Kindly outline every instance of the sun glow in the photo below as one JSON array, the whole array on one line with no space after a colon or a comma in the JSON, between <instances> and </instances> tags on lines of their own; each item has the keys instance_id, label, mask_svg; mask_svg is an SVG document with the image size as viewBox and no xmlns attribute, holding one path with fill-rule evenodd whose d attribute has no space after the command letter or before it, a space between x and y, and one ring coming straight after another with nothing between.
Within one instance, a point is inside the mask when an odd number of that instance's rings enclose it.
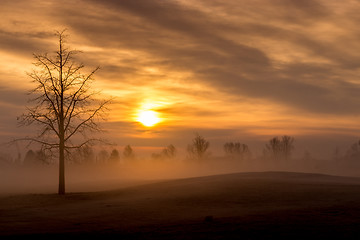
<instances>
[{"instance_id":1,"label":"sun glow","mask_svg":"<svg viewBox=\"0 0 360 240\"><path fill-rule=\"evenodd\" d=\"M158 113L154 111L150 110L146 110L139 113L138 118L137 120L142 124L147 127L151 127L160 122L160 118L158 117Z\"/></svg>"}]
</instances>

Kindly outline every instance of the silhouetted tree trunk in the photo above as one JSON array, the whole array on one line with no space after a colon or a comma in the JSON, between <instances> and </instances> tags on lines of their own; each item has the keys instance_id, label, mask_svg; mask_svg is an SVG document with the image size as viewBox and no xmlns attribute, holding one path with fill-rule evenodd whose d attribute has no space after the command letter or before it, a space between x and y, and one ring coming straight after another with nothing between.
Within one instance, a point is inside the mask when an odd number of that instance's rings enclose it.
<instances>
[{"instance_id":1,"label":"silhouetted tree trunk","mask_svg":"<svg viewBox=\"0 0 360 240\"><path fill-rule=\"evenodd\" d=\"M78 64L73 61L73 56L78 53L77 51L69 50L64 46L64 39L65 37L64 32L56 32L59 39L59 48L56 52L55 56L51 57L46 54L40 55L34 54L36 61L35 66L41 69L28 74L37 86L31 93L37 96L31 101L35 103L33 108L28 108L28 112L21 117L21 123L24 125L30 125L35 123L41 126L41 130L39 135L33 138L27 138L21 139L42 144L43 148L47 150L58 149L59 161L59 181L58 194L65 194L65 152L73 148L79 148L87 145L96 140L95 138L90 139L85 136L85 132L89 130L100 130L97 123L96 118L100 117L106 105L109 101L101 101L94 98L95 92L91 91L90 86L93 74L99 69L97 68L87 75L83 75L80 71L84 66L83 64ZM86 138L81 142L75 143L72 141L73 137L80 133Z\"/></svg>"}]
</instances>

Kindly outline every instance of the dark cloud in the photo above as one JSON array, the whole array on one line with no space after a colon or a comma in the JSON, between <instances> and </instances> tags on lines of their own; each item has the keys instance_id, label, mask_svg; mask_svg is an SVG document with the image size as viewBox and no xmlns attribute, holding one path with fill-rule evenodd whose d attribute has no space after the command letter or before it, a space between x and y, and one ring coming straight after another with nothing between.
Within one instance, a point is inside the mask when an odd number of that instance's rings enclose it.
<instances>
[{"instance_id":1,"label":"dark cloud","mask_svg":"<svg viewBox=\"0 0 360 240\"><path fill-rule=\"evenodd\" d=\"M360 102L354 98L353 93L348 94L348 89L358 89L357 85L348 83L346 88L340 87L332 88L328 83L332 81L337 85L346 82L346 76L342 76L342 69L354 69L359 67L360 55L344 51L343 47L335 42L319 40L316 35L306 35L301 31L292 30L280 24L272 24L271 19L282 20L284 25L289 24L287 20L291 15L292 21L305 27L309 20L319 23L323 21L331 21L332 11L319 1L296 1L280 0L272 4L265 4L265 8L270 11L263 13L263 19L269 18L270 22L256 22L249 13L244 18L244 22L231 22L215 18L198 9L182 5L178 2L172 1L152 1L137 0L133 1L92 1L103 8L115 13L108 17L104 16L86 21L77 21L84 16L80 12L74 17L66 18L66 22L77 32L81 32L97 45L128 48L145 52L154 57L154 61L169 69L185 70L194 73L194 79L217 87L232 94L255 98L266 99L305 111L332 114L344 114L358 112ZM227 34L235 34L246 37L253 36L266 40L270 39L281 43L290 43L302 50L306 51L313 56L327 59L330 63L321 64L284 62L281 68L275 67L267 54L254 43L250 47L233 38L228 38ZM220 2L224 10L233 7L234 3ZM124 72L137 74L133 66L126 69ZM250 4L241 2L238 4L250 8L254 6Z\"/></svg>"},{"instance_id":2,"label":"dark cloud","mask_svg":"<svg viewBox=\"0 0 360 240\"><path fill-rule=\"evenodd\" d=\"M20 33L22 32L11 32L5 31L0 29L0 49L8 52L15 53L25 56L31 56L32 53L42 52L48 49L51 45L48 44L44 39L54 36L54 33L40 32Z\"/></svg>"},{"instance_id":3,"label":"dark cloud","mask_svg":"<svg viewBox=\"0 0 360 240\"><path fill-rule=\"evenodd\" d=\"M26 98L28 97L27 93L21 90L16 89L5 86L2 84L0 84L0 103L6 103L9 107L14 108L19 108L22 106L26 103ZM0 82L6 82L6 80L2 79L0 79Z\"/></svg>"},{"instance_id":4,"label":"dark cloud","mask_svg":"<svg viewBox=\"0 0 360 240\"><path fill-rule=\"evenodd\" d=\"M17 137L21 134L28 133L30 129L21 129L21 133L19 130L19 123L17 119L23 112L25 104L27 103L26 98L26 94L22 91L3 86L0 84L0 120L1 124L0 129L0 145ZM7 82L0 78L0 83L5 82Z\"/></svg>"}]
</instances>

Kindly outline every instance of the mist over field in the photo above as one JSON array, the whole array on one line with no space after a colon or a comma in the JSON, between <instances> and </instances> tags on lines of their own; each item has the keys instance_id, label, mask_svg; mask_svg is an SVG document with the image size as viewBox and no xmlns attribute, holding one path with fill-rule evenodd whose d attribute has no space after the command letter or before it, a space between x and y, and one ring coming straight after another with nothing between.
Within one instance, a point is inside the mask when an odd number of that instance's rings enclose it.
<instances>
[{"instance_id":1,"label":"mist over field","mask_svg":"<svg viewBox=\"0 0 360 240\"><path fill-rule=\"evenodd\" d=\"M66 188L68 192L88 192L114 190L120 188L172 179L195 177L242 172L255 172L278 171L316 173L344 176L360 177L360 166L357 162L344 159L320 160L310 158L292 158L285 161L277 161L273 159L259 158L255 158L241 159L235 156L208 157L200 160L196 159L190 159L185 156L180 156L169 159L165 159L150 157L145 157L130 159L119 159L117 163L109 160L105 162L89 162L67 161L66 166ZM11 163L2 161L0 172L0 194L47 193L56 193L58 185L58 162L45 163L38 161L28 164L23 162L19 163Z\"/></svg>"},{"instance_id":2,"label":"mist over field","mask_svg":"<svg viewBox=\"0 0 360 240\"><path fill-rule=\"evenodd\" d=\"M90 236L95 237L114 237L124 239L230 239L236 238L261 239L265 236L276 236L284 239L293 238L351 237L359 235L360 193L360 178L335 176L320 174L285 172L289 170L299 170L292 167L278 166L279 171L263 172L250 172L256 170L274 170L274 167L259 167L256 163L246 168L229 159L221 159L221 162L213 160L203 163L178 162L174 163L145 162L125 165L67 165L67 195L55 195L57 184L57 168L53 166L24 167L9 169L1 172L0 216L0 237L5 238L34 236L38 239L80 237ZM241 174L241 169L248 171ZM223 161L229 161L225 166Z\"/></svg>"}]
</instances>

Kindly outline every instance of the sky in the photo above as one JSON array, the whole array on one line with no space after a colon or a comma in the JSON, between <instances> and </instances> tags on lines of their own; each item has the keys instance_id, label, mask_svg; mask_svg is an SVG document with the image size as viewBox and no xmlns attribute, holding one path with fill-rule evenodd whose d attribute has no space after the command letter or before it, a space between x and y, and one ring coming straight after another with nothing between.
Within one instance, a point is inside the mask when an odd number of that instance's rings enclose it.
<instances>
[{"instance_id":1,"label":"sky","mask_svg":"<svg viewBox=\"0 0 360 240\"><path fill-rule=\"evenodd\" d=\"M100 69L95 76L94 88L102 90L103 97L115 97L106 120L102 125L106 131L105 135L120 148L128 143L136 150L148 153L157 151L171 143L183 150L197 132L210 141L210 149L216 155L222 155L222 145L229 141L238 141L249 145L254 154L260 154L266 142L274 136L290 135L294 137L296 150L299 157L305 150L318 157L330 157L337 145L344 152L354 142L358 140L360 131L360 50L360 2L351 0L269 0L133 0L129 1L93 0L66 0L62 1L42 0L1 0L0 17L0 141L4 142L29 134L31 130L18 127L17 117L25 112L29 97L26 93L34 87L27 73L34 69L33 53L53 53L57 47L57 37L53 34L66 28L68 48L83 51L78 60L84 63L88 71L100 65ZM161 121L152 127L147 127L138 122L137 115L146 109L156 112Z\"/></svg>"}]
</instances>

